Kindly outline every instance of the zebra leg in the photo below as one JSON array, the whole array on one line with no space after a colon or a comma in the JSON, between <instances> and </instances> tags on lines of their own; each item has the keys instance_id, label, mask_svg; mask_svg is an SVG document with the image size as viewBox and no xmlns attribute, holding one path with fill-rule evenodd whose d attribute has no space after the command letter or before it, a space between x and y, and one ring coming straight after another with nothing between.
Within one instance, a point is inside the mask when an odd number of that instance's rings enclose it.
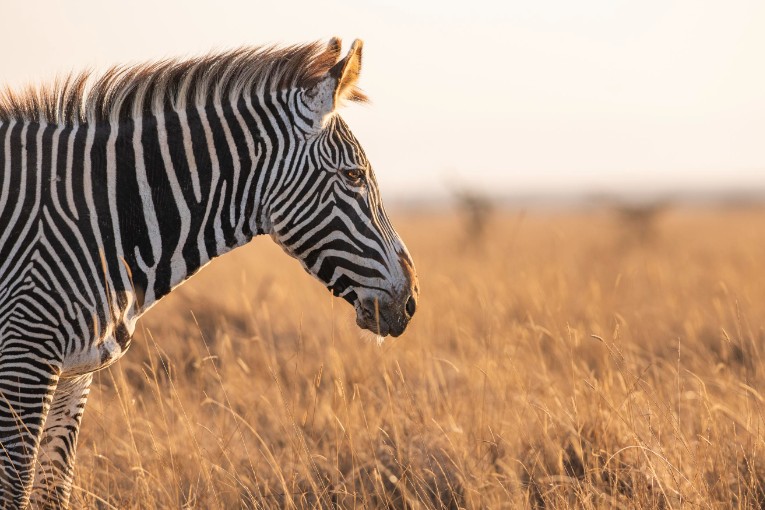
<instances>
[{"instance_id":1,"label":"zebra leg","mask_svg":"<svg viewBox=\"0 0 765 510\"><path fill-rule=\"evenodd\" d=\"M37 355L10 349L0 350L0 508L24 508L28 502L32 486L36 456L43 427L58 380L60 369L43 360Z\"/></svg>"},{"instance_id":2,"label":"zebra leg","mask_svg":"<svg viewBox=\"0 0 765 510\"><path fill-rule=\"evenodd\" d=\"M38 455L36 473L31 498L32 508L66 508L70 498L79 428L92 381L92 372L74 377L60 379L52 401L45 425Z\"/></svg>"}]
</instances>

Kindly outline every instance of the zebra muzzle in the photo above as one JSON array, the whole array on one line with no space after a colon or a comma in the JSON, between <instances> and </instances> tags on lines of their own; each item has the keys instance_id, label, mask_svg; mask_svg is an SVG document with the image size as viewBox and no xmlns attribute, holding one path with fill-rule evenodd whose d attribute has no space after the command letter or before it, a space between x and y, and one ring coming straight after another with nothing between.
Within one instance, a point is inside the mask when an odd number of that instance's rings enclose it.
<instances>
[{"instance_id":1,"label":"zebra muzzle","mask_svg":"<svg viewBox=\"0 0 765 510\"><path fill-rule=\"evenodd\" d=\"M360 300L356 308L357 316L356 321L358 326L384 337L390 335L397 338L404 332L416 309L416 298L408 293L405 299L381 299L374 297Z\"/></svg>"}]
</instances>

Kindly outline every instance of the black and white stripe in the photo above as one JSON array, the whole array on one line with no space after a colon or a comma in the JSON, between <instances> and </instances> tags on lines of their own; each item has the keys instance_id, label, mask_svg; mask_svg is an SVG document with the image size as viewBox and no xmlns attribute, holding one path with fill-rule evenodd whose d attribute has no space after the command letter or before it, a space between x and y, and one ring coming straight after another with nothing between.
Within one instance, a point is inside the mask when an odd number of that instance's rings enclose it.
<instances>
[{"instance_id":1,"label":"black and white stripe","mask_svg":"<svg viewBox=\"0 0 765 510\"><path fill-rule=\"evenodd\" d=\"M213 258L246 243L255 235L268 233L309 271L356 308L358 324L381 335L400 334L413 314L418 290L411 258L385 215L372 170L358 142L334 109L341 100L364 98L354 86L360 69L361 43L355 42L346 58L339 60L340 42L334 38L324 50L315 44L288 48L243 50L185 62L170 62L108 72L86 95L79 77L37 96L0 98L0 421L0 507L26 507L30 498L37 505L66 506L69 498L78 432L93 372L116 361L126 351L138 317Z\"/></svg>"}]
</instances>

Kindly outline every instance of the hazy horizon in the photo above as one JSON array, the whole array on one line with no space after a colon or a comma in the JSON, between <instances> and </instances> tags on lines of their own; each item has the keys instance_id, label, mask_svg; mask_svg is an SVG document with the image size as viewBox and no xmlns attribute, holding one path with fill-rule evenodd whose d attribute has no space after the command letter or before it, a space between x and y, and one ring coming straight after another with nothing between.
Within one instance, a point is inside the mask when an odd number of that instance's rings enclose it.
<instances>
[{"instance_id":1,"label":"hazy horizon","mask_svg":"<svg viewBox=\"0 0 765 510\"><path fill-rule=\"evenodd\" d=\"M102 70L110 65L201 53L250 44L293 43L342 36L347 47L356 36L365 40L361 87L373 98L369 106L350 105L342 113L366 149L386 197L446 197L451 187L464 186L497 194L728 192L765 188L765 66L765 4L746 0L724 3L653 0L636 4L622 0L589 0L573 4L560 0L541 3L476 1L469 9L428 1L413 5L401 0L379 0L364 4L336 1L321 6L306 2L285 6L229 2L212 9L202 2L151 3L141 0L126 8L89 1L68 5L50 3L42 14L38 4L4 6L6 26L0 34L2 47L15 49L0 54L3 82L15 88L51 80L54 76L90 67Z\"/></svg>"}]
</instances>

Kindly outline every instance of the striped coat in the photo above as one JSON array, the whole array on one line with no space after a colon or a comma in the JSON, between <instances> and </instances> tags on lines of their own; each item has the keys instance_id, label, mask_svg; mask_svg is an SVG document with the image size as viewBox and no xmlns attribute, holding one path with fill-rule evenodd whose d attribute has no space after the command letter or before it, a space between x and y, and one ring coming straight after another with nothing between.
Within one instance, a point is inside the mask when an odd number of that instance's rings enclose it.
<instances>
[{"instance_id":1,"label":"striped coat","mask_svg":"<svg viewBox=\"0 0 765 510\"><path fill-rule=\"evenodd\" d=\"M77 436L93 372L114 362L126 352L138 317L212 259L267 233L333 292L355 307L358 325L382 336L401 334L414 313L419 290L411 257L385 215L372 169L360 145L335 110L345 100L365 100L356 85L361 65L361 41L355 41L346 57L340 59L340 40L332 39L328 45L310 44L281 49L263 48L245 49L181 62L171 61L111 70L88 88L89 76L79 75L46 89L0 98L0 421L0 507L23 508L31 500L39 506L66 507L70 495Z\"/></svg>"}]
</instances>

